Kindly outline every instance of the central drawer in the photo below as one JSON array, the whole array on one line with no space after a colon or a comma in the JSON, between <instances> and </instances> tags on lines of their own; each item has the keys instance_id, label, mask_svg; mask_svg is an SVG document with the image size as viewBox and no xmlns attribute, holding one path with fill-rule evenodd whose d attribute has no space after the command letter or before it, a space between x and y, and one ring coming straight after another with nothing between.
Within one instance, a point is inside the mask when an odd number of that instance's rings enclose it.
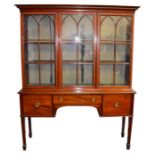
<instances>
[{"instance_id":1,"label":"central drawer","mask_svg":"<svg viewBox=\"0 0 155 155\"><path fill-rule=\"evenodd\" d=\"M102 100L102 97L99 95L56 95L53 97L54 103L55 104L59 104L74 105L88 105L101 104Z\"/></svg>"}]
</instances>

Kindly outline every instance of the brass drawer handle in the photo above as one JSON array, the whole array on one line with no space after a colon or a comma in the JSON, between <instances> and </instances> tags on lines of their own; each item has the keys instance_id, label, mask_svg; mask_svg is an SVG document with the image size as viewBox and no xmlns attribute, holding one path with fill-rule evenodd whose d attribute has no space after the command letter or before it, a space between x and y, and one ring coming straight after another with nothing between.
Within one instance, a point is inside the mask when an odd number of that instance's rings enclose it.
<instances>
[{"instance_id":1,"label":"brass drawer handle","mask_svg":"<svg viewBox=\"0 0 155 155\"><path fill-rule=\"evenodd\" d=\"M91 99L93 103L94 102L97 100L94 98Z\"/></svg>"},{"instance_id":2,"label":"brass drawer handle","mask_svg":"<svg viewBox=\"0 0 155 155\"><path fill-rule=\"evenodd\" d=\"M120 107L120 103L119 102L115 102L114 105L115 108L119 108Z\"/></svg>"},{"instance_id":3,"label":"brass drawer handle","mask_svg":"<svg viewBox=\"0 0 155 155\"><path fill-rule=\"evenodd\" d=\"M38 102L36 103L35 103L34 107L37 108L39 108L41 104Z\"/></svg>"},{"instance_id":4,"label":"brass drawer handle","mask_svg":"<svg viewBox=\"0 0 155 155\"><path fill-rule=\"evenodd\" d=\"M62 102L63 100L62 96L61 98L60 96L59 101Z\"/></svg>"}]
</instances>

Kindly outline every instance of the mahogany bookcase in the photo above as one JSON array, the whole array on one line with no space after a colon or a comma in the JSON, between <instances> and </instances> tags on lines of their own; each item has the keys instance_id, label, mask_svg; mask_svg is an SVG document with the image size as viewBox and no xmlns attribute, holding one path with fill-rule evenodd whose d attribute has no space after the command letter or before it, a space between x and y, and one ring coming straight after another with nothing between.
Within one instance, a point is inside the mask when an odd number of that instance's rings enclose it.
<instances>
[{"instance_id":1,"label":"mahogany bookcase","mask_svg":"<svg viewBox=\"0 0 155 155\"><path fill-rule=\"evenodd\" d=\"M23 149L26 150L26 145L25 118L28 118L29 132L29 137L32 137L31 124L31 117L54 117L58 108L65 106L92 106L96 108L100 116L110 117L109 116L115 117L118 116L122 117L122 127L121 136L124 137L125 122L125 118L128 117L128 128L126 149L130 149L131 134L132 128L134 101L134 96L135 92L132 88L132 70L134 26L134 16L135 10L139 8L138 6L119 6L97 5L15 5L20 9L21 25L21 54L22 76L22 88L19 92L20 98L20 103L21 121L23 145Z\"/></svg>"}]
</instances>

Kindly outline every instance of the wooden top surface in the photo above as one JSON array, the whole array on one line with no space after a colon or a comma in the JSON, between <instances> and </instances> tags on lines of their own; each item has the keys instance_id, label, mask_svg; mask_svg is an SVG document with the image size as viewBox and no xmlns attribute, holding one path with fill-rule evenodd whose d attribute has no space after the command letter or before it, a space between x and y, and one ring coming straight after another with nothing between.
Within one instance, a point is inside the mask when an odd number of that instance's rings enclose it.
<instances>
[{"instance_id":1,"label":"wooden top surface","mask_svg":"<svg viewBox=\"0 0 155 155\"><path fill-rule=\"evenodd\" d=\"M116 93L122 94L120 93L124 94L129 93L133 94L131 93L135 94L136 92L132 89L131 88L127 89L116 89L112 88L114 89L92 89L88 90L90 89L84 90L74 90L56 89L58 90L54 89L56 90L48 89L41 89L43 90L35 89L22 89L17 93L20 94L25 93L32 94L30 93L35 94L69 94L67 95L72 94L118 94Z\"/></svg>"}]
</instances>

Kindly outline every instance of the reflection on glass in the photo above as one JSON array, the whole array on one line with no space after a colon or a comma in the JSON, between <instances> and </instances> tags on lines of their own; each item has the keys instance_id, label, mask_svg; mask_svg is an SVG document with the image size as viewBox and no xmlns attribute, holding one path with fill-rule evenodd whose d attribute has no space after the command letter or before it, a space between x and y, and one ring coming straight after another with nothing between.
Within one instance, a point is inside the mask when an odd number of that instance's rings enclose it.
<instances>
[{"instance_id":1,"label":"reflection on glass","mask_svg":"<svg viewBox=\"0 0 155 155\"><path fill-rule=\"evenodd\" d=\"M77 47L76 44L71 44L67 43L69 44L63 44L62 47L62 59L65 60L76 60L77 59L77 55L76 48Z\"/></svg>"},{"instance_id":2,"label":"reflection on glass","mask_svg":"<svg viewBox=\"0 0 155 155\"><path fill-rule=\"evenodd\" d=\"M116 48L116 61L124 61L129 62L130 57L129 53L130 55L130 45L117 45Z\"/></svg>"},{"instance_id":3,"label":"reflection on glass","mask_svg":"<svg viewBox=\"0 0 155 155\"><path fill-rule=\"evenodd\" d=\"M115 78L115 84L118 85L127 85L128 84L129 70L129 65L124 65L126 64L122 65L116 65Z\"/></svg>"},{"instance_id":4,"label":"reflection on glass","mask_svg":"<svg viewBox=\"0 0 155 155\"><path fill-rule=\"evenodd\" d=\"M92 44L80 43L79 46L79 54L78 59L82 61L85 60L93 60L93 45Z\"/></svg>"},{"instance_id":5,"label":"reflection on glass","mask_svg":"<svg viewBox=\"0 0 155 155\"><path fill-rule=\"evenodd\" d=\"M28 55L26 55L26 59L27 60L38 60L39 56L38 55L38 45L36 44L27 44L29 45L25 45L27 46L27 50L26 54L28 53Z\"/></svg>"},{"instance_id":6,"label":"reflection on glass","mask_svg":"<svg viewBox=\"0 0 155 155\"><path fill-rule=\"evenodd\" d=\"M55 77L54 74L54 65L48 64L42 64L40 65L41 79L41 84L54 84L55 79L53 78Z\"/></svg>"},{"instance_id":7,"label":"reflection on glass","mask_svg":"<svg viewBox=\"0 0 155 155\"><path fill-rule=\"evenodd\" d=\"M116 40L130 40L131 38L131 23L130 25L131 18L128 18L124 17L120 19L117 26L116 36Z\"/></svg>"},{"instance_id":8,"label":"reflection on glass","mask_svg":"<svg viewBox=\"0 0 155 155\"><path fill-rule=\"evenodd\" d=\"M63 84L66 85L76 85L76 65L74 64L63 64Z\"/></svg>"},{"instance_id":9,"label":"reflection on glass","mask_svg":"<svg viewBox=\"0 0 155 155\"><path fill-rule=\"evenodd\" d=\"M55 59L54 56L55 58L54 54L54 49L55 51L54 46L53 44L40 44L40 60L54 60Z\"/></svg>"},{"instance_id":10,"label":"reflection on glass","mask_svg":"<svg viewBox=\"0 0 155 155\"><path fill-rule=\"evenodd\" d=\"M114 40L115 28L115 26L113 20L111 16L102 16L101 19L101 40Z\"/></svg>"},{"instance_id":11,"label":"reflection on glass","mask_svg":"<svg viewBox=\"0 0 155 155\"><path fill-rule=\"evenodd\" d=\"M114 61L114 45L112 44L101 44L100 49L100 60L109 61Z\"/></svg>"},{"instance_id":12,"label":"reflection on glass","mask_svg":"<svg viewBox=\"0 0 155 155\"><path fill-rule=\"evenodd\" d=\"M78 76L79 74L78 80L78 84L81 85L92 85L92 72L93 74L92 64L84 65L86 64L83 64L79 65L79 72Z\"/></svg>"},{"instance_id":13,"label":"reflection on glass","mask_svg":"<svg viewBox=\"0 0 155 155\"><path fill-rule=\"evenodd\" d=\"M76 44L66 43L68 44L63 44L62 47L62 59L65 60L77 60L78 57L78 60L84 61L85 60L93 60L93 45L91 44L80 43L78 46L78 50L79 49L77 52L77 46ZM78 55L77 57L77 53L78 51Z\"/></svg>"},{"instance_id":14,"label":"reflection on glass","mask_svg":"<svg viewBox=\"0 0 155 155\"><path fill-rule=\"evenodd\" d=\"M113 83L113 65L100 65L100 84L103 85L112 85Z\"/></svg>"},{"instance_id":15,"label":"reflection on glass","mask_svg":"<svg viewBox=\"0 0 155 155\"><path fill-rule=\"evenodd\" d=\"M27 67L28 77L28 84L30 84L34 85L39 84L39 68L37 64L30 64L25 67Z\"/></svg>"}]
</instances>

